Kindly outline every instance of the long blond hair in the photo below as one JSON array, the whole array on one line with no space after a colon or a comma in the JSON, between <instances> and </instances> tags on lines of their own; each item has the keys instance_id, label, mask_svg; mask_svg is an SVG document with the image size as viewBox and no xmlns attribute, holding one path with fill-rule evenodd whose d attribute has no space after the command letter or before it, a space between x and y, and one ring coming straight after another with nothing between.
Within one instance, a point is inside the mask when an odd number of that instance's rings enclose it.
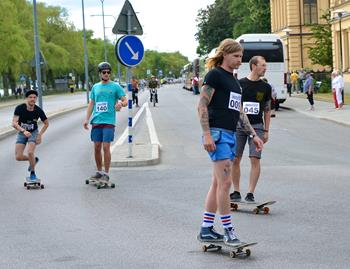
<instances>
[{"instance_id":1,"label":"long blond hair","mask_svg":"<svg viewBox=\"0 0 350 269\"><path fill-rule=\"evenodd\" d=\"M222 64L224 56L224 53L234 53L239 51L243 51L243 49L239 42L235 41L234 39L228 38L221 41L219 46L216 51L214 56L207 59L206 61L206 65L205 65L207 69L211 69L218 66Z\"/></svg>"}]
</instances>

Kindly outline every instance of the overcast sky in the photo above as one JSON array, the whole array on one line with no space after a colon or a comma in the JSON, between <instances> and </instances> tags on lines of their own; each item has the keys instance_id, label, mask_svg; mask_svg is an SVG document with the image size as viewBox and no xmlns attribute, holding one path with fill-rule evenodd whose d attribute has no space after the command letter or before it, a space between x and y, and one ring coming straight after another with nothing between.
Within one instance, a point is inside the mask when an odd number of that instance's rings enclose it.
<instances>
[{"instance_id":1,"label":"overcast sky","mask_svg":"<svg viewBox=\"0 0 350 269\"><path fill-rule=\"evenodd\" d=\"M179 51L192 61L196 56L196 48L198 44L194 36L197 31L195 18L199 9L208 7L207 5L213 4L216 0L129 0L133 7L143 28L144 35L140 37L144 45L145 49L150 49L162 52L170 52ZM90 16L93 15L102 15L102 9L101 0L84 0L85 10L85 22L86 28L94 31L96 37L103 39L103 29L102 16ZM66 8L70 14L70 19L78 29L82 29L82 15L81 0L37 0L37 2L43 2L49 5L60 6ZM115 40L115 35L112 34L112 29L125 1L123 0L103 0L104 4L104 14L113 16L105 16L106 35L108 39Z\"/></svg>"}]
</instances>

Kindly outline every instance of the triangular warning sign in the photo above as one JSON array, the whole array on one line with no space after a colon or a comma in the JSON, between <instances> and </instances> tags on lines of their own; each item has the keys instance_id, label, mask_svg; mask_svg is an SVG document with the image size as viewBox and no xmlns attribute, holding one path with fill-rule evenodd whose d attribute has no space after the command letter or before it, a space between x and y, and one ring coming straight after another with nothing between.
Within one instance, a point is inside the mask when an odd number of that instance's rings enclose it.
<instances>
[{"instance_id":1,"label":"triangular warning sign","mask_svg":"<svg viewBox=\"0 0 350 269\"><path fill-rule=\"evenodd\" d=\"M143 34L143 30L141 25L131 4L128 0L126 0L117 20L112 30L113 34L124 34L137 35L141 35ZM130 17L130 24L132 25L128 25L128 17Z\"/></svg>"}]
</instances>

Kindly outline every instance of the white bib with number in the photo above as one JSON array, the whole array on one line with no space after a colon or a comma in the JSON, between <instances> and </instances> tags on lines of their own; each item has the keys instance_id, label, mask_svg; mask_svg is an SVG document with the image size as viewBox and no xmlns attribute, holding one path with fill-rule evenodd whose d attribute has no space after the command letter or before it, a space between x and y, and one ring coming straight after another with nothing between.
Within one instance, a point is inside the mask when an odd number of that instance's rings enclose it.
<instances>
[{"instance_id":1,"label":"white bib with number","mask_svg":"<svg viewBox=\"0 0 350 269\"><path fill-rule=\"evenodd\" d=\"M241 94L236 93L232 92L230 94L230 98L228 108L231 109L238 111L240 111L241 98Z\"/></svg>"},{"instance_id":2,"label":"white bib with number","mask_svg":"<svg viewBox=\"0 0 350 269\"><path fill-rule=\"evenodd\" d=\"M254 102L243 102L243 112L246 114L258 115L260 110L260 103Z\"/></svg>"},{"instance_id":3,"label":"white bib with number","mask_svg":"<svg viewBox=\"0 0 350 269\"><path fill-rule=\"evenodd\" d=\"M108 102L97 102L96 105L96 112L100 113L103 112L108 112Z\"/></svg>"}]
</instances>

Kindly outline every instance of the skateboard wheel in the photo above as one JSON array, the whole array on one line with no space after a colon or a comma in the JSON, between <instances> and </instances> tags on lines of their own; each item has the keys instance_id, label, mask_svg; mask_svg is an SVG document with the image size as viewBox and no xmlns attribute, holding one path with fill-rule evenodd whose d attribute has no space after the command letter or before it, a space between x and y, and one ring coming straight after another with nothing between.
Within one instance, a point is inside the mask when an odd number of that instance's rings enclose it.
<instances>
[{"instance_id":1,"label":"skateboard wheel","mask_svg":"<svg viewBox=\"0 0 350 269\"><path fill-rule=\"evenodd\" d=\"M223 248L221 246L217 246L217 251L219 251Z\"/></svg>"},{"instance_id":2,"label":"skateboard wheel","mask_svg":"<svg viewBox=\"0 0 350 269\"><path fill-rule=\"evenodd\" d=\"M115 184L113 182L111 185L111 188L115 188Z\"/></svg>"},{"instance_id":3,"label":"skateboard wheel","mask_svg":"<svg viewBox=\"0 0 350 269\"><path fill-rule=\"evenodd\" d=\"M263 208L264 214L268 214L269 212L269 208L267 207L265 207Z\"/></svg>"},{"instance_id":4,"label":"skateboard wheel","mask_svg":"<svg viewBox=\"0 0 350 269\"><path fill-rule=\"evenodd\" d=\"M96 185L97 189L100 189L102 187L100 186L102 185L98 184Z\"/></svg>"},{"instance_id":5,"label":"skateboard wheel","mask_svg":"<svg viewBox=\"0 0 350 269\"><path fill-rule=\"evenodd\" d=\"M30 186L28 185L26 187L28 191L30 188Z\"/></svg>"},{"instance_id":6,"label":"skateboard wheel","mask_svg":"<svg viewBox=\"0 0 350 269\"><path fill-rule=\"evenodd\" d=\"M28 186L27 185L26 181L25 183L24 181L24 187Z\"/></svg>"},{"instance_id":7,"label":"skateboard wheel","mask_svg":"<svg viewBox=\"0 0 350 269\"><path fill-rule=\"evenodd\" d=\"M208 248L206 245L202 245L204 246L202 248L203 252L207 252Z\"/></svg>"},{"instance_id":8,"label":"skateboard wheel","mask_svg":"<svg viewBox=\"0 0 350 269\"><path fill-rule=\"evenodd\" d=\"M236 258L237 255L235 251L231 251L230 254L231 259L232 258Z\"/></svg>"},{"instance_id":9,"label":"skateboard wheel","mask_svg":"<svg viewBox=\"0 0 350 269\"><path fill-rule=\"evenodd\" d=\"M250 249L246 249L246 251L245 252L247 257L248 257L252 254L251 253Z\"/></svg>"},{"instance_id":10,"label":"skateboard wheel","mask_svg":"<svg viewBox=\"0 0 350 269\"><path fill-rule=\"evenodd\" d=\"M44 189L44 184L41 184L40 187L42 189Z\"/></svg>"},{"instance_id":11,"label":"skateboard wheel","mask_svg":"<svg viewBox=\"0 0 350 269\"><path fill-rule=\"evenodd\" d=\"M238 204L232 203L231 204L231 210L236 211L238 208Z\"/></svg>"},{"instance_id":12,"label":"skateboard wheel","mask_svg":"<svg viewBox=\"0 0 350 269\"><path fill-rule=\"evenodd\" d=\"M260 209L256 208L252 211L256 214L259 214L259 210Z\"/></svg>"},{"instance_id":13,"label":"skateboard wheel","mask_svg":"<svg viewBox=\"0 0 350 269\"><path fill-rule=\"evenodd\" d=\"M89 184L89 180L87 178L85 181L85 184Z\"/></svg>"}]
</instances>

